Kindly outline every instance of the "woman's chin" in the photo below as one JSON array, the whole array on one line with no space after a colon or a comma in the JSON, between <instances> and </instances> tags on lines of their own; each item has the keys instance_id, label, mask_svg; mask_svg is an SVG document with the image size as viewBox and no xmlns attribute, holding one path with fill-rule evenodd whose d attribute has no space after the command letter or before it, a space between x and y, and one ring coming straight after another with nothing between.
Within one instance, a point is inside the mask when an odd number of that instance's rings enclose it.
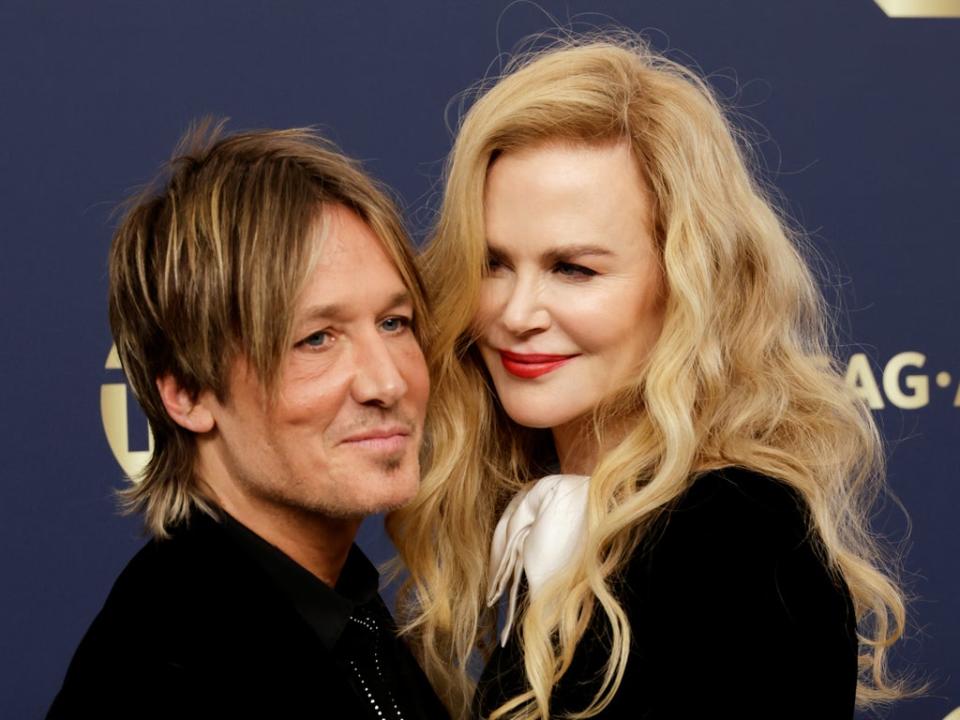
<instances>
[{"instance_id":1,"label":"woman's chin","mask_svg":"<svg viewBox=\"0 0 960 720\"><path fill-rule=\"evenodd\" d=\"M566 413L553 412L521 407L513 408L505 406L505 410L512 421L521 426L532 429L552 429L568 422L577 416Z\"/></svg>"}]
</instances>

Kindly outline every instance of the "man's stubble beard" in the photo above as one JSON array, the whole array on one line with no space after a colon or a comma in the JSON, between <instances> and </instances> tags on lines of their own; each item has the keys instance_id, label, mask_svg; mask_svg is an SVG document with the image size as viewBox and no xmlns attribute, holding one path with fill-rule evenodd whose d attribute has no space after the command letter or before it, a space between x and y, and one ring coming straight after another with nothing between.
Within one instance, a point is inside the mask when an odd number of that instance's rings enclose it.
<instances>
[{"instance_id":1,"label":"man's stubble beard","mask_svg":"<svg viewBox=\"0 0 960 720\"><path fill-rule=\"evenodd\" d=\"M309 491L295 492L294 488L309 488L310 482L289 482L284 485L258 483L246 478L241 479L241 483L251 495L258 497L270 504L284 506L297 513L320 516L324 518L336 520L359 520L371 515L390 512L401 507L410 501L419 489L420 477L419 459L414 459L414 466L410 471L414 476L413 489L408 497L389 502L371 502L364 504L364 498L348 493L343 501L337 503L337 498L324 495L311 497ZM406 458L406 450L394 455L374 460L374 467L367 471L367 478L371 472L378 476L381 483L385 484L401 481L396 475L403 472Z\"/></svg>"}]
</instances>

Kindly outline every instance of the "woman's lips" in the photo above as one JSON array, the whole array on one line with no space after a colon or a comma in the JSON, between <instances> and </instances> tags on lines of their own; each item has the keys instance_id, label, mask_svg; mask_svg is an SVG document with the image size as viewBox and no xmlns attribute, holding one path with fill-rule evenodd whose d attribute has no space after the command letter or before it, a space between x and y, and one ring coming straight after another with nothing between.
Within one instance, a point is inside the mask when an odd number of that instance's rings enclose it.
<instances>
[{"instance_id":1,"label":"woman's lips","mask_svg":"<svg viewBox=\"0 0 960 720\"><path fill-rule=\"evenodd\" d=\"M514 376L526 379L530 379L542 376L562 366L578 355L527 354L515 353L504 350L500 350L501 361L504 368Z\"/></svg>"}]
</instances>

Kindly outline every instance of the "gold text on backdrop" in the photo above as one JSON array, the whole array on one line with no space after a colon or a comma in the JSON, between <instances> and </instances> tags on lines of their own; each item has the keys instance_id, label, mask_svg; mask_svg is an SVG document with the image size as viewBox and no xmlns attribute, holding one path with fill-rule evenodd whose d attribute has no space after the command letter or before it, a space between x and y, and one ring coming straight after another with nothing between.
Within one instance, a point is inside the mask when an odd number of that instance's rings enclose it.
<instances>
[{"instance_id":1,"label":"gold text on backdrop","mask_svg":"<svg viewBox=\"0 0 960 720\"><path fill-rule=\"evenodd\" d=\"M101 386L100 399L101 418L107 441L115 458L126 475L135 481L146 465L152 453L154 445L153 434L148 431L148 450L131 450L129 424L127 409L129 388L125 382L105 383ZM115 346L111 346L105 365L106 370L121 370L121 363Z\"/></svg>"},{"instance_id":2,"label":"gold text on backdrop","mask_svg":"<svg viewBox=\"0 0 960 720\"><path fill-rule=\"evenodd\" d=\"M876 4L883 10L886 15L892 18L955 18L960 17L960 0L875 0Z\"/></svg>"}]
</instances>

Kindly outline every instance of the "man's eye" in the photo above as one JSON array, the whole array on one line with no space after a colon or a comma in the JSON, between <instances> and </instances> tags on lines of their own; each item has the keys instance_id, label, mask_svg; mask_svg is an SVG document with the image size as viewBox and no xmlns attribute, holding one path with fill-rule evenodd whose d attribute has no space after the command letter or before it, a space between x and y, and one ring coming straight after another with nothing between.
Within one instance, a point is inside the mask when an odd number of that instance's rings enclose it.
<instances>
[{"instance_id":1,"label":"man's eye","mask_svg":"<svg viewBox=\"0 0 960 720\"><path fill-rule=\"evenodd\" d=\"M560 262L555 265L554 271L561 275L573 278L583 278L597 275L596 271L581 265L564 262Z\"/></svg>"},{"instance_id":2,"label":"man's eye","mask_svg":"<svg viewBox=\"0 0 960 720\"><path fill-rule=\"evenodd\" d=\"M331 337L329 333L325 331L318 331L309 335L299 342L298 345L300 345L312 348L320 348L324 347L330 343Z\"/></svg>"},{"instance_id":3,"label":"man's eye","mask_svg":"<svg viewBox=\"0 0 960 720\"><path fill-rule=\"evenodd\" d=\"M381 324L382 329L391 333L396 333L412 326L412 319L404 316L391 316L391 317L384 319Z\"/></svg>"}]
</instances>

